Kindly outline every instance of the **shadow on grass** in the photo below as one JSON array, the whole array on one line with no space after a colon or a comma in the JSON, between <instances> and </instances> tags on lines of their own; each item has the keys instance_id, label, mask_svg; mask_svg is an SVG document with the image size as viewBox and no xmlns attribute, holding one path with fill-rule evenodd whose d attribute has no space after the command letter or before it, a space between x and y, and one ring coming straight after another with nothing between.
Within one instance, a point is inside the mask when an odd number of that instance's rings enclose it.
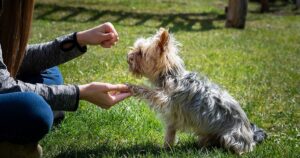
<instances>
[{"instance_id":1,"label":"shadow on grass","mask_svg":"<svg viewBox=\"0 0 300 158\"><path fill-rule=\"evenodd\" d=\"M114 23L119 23L126 20L131 20L135 22L128 24L123 25L134 26L143 25L150 20L154 20L160 23L157 27L163 27L170 26L169 29L174 32L181 30L190 31L207 31L213 29L219 29L212 23L215 21L225 21L225 15L216 12L190 13L149 13L124 11L104 10L100 10L81 7L64 6L53 4L46 4L37 2L35 6L36 12L35 18L37 19L53 21L81 22L88 22L95 21L101 19L105 16L109 18L108 20ZM194 27L199 24L201 27Z\"/></svg>"},{"instance_id":2,"label":"shadow on grass","mask_svg":"<svg viewBox=\"0 0 300 158\"><path fill-rule=\"evenodd\" d=\"M289 1L270 1L269 4L269 10L267 11L265 11L265 13L269 13L277 15L299 15L299 13L300 9L297 9L295 5ZM261 12L261 8L257 8L256 10L251 10L248 12L255 14L264 14ZM255 3L254 1L253 3Z\"/></svg>"},{"instance_id":3,"label":"shadow on grass","mask_svg":"<svg viewBox=\"0 0 300 158\"><path fill-rule=\"evenodd\" d=\"M173 155L173 154L178 156L178 153L182 153L182 154L194 152L195 153L203 155L207 154L211 151L215 149L216 148L200 148L194 143L187 143L175 146L174 148L167 150L162 148L156 144L148 143L144 144L140 144L122 148L114 148L108 145L103 144L103 145L98 146L93 149L81 150L82 151L75 150L67 151L63 152L56 156L56 158L77 157L83 157L94 156L99 157L110 156L119 157L138 156L142 156L149 155L153 156L158 157L162 156L166 154L169 155Z\"/></svg>"}]
</instances>

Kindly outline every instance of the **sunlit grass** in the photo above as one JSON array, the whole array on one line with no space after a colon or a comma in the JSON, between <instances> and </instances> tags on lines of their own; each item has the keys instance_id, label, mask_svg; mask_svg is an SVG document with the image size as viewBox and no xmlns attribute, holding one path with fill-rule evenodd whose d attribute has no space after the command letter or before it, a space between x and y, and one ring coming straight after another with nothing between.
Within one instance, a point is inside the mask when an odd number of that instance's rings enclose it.
<instances>
[{"instance_id":1,"label":"sunlit grass","mask_svg":"<svg viewBox=\"0 0 300 158\"><path fill-rule=\"evenodd\" d=\"M89 28L107 21L111 21L119 32L120 38L118 45L111 49L104 49L100 47L89 47L87 53L78 58L60 66L66 84L82 84L94 81L117 83L146 83L145 79L137 79L129 74L126 61L126 54L129 48L138 37L152 35L160 27L168 28L182 45L181 54L188 69L205 75L225 88L239 101L251 120L266 130L269 136L268 140L259 146L251 153L243 155L246 157L296 157L300 155L300 122L300 113L299 109L300 97L300 18L296 11L291 11L291 6L281 7L279 11L266 14L253 13L259 6L251 2L245 30L228 29L224 28L225 16L223 12L227 2L215 0L188 1L182 0L144 1L118 0L114 1L102 0L68 0L64 1L52 0L41 0L37 2L33 25L31 43L46 42L62 35ZM68 114L61 126L55 129L41 141L46 157L137 157L141 156L150 157L232 157L236 156L221 149L198 149L194 144L194 137L190 134L179 134L179 143L175 148L169 151L162 149L164 127L145 102L130 98L109 110L103 110L86 102L81 101L78 111Z\"/></svg>"}]
</instances>

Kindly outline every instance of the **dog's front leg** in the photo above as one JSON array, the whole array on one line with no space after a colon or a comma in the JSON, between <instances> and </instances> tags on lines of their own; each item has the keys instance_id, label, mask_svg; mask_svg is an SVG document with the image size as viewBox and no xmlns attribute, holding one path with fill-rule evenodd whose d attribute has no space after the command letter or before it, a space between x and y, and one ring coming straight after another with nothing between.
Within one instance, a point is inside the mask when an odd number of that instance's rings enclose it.
<instances>
[{"instance_id":1,"label":"dog's front leg","mask_svg":"<svg viewBox=\"0 0 300 158\"><path fill-rule=\"evenodd\" d=\"M166 148L169 148L173 146L175 142L176 138L176 128L172 125L168 125L166 129L164 144L165 149Z\"/></svg>"},{"instance_id":2,"label":"dog's front leg","mask_svg":"<svg viewBox=\"0 0 300 158\"><path fill-rule=\"evenodd\" d=\"M152 107L158 110L162 110L163 107L167 105L168 105L169 99L169 97L161 90L157 89L153 90L146 87L145 87L134 85L127 84L127 85L132 93L133 93L133 95L146 100L149 101Z\"/></svg>"}]
</instances>

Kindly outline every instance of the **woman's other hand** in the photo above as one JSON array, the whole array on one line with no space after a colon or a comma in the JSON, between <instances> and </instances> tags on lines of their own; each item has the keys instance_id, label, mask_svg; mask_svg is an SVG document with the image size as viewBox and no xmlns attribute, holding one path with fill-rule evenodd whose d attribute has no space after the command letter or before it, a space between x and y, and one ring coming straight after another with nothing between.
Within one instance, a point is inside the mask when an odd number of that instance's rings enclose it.
<instances>
[{"instance_id":1,"label":"woman's other hand","mask_svg":"<svg viewBox=\"0 0 300 158\"><path fill-rule=\"evenodd\" d=\"M93 82L88 84L82 85L79 86L80 94L80 99L85 100L97 105L98 106L105 109L108 109L117 103L132 95L131 94L127 86L122 84L118 84L114 85L114 84L95 82Z\"/></svg>"},{"instance_id":2,"label":"woman's other hand","mask_svg":"<svg viewBox=\"0 0 300 158\"><path fill-rule=\"evenodd\" d=\"M113 25L109 22L104 23L96 27L83 31L78 32L77 35L77 39L78 43L82 46L89 45L100 45L105 48L109 48L116 44L116 43L119 39L118 33L117 32Z\"/></svg>"}]
</instances>

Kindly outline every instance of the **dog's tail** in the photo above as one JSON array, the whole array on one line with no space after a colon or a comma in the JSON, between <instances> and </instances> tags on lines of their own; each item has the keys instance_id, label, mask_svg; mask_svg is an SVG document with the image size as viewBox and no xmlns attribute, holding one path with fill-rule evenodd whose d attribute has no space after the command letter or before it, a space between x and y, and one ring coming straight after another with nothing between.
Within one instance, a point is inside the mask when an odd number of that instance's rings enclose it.
<instances>
[{"instance_id":1,"label":"dog's tail","mask_svg":"<svg viewBox=\"0 0 300 158\"><path fill-rule=\"evenodd\" d=\"M251 130L252 130L254 134L253 136L253 140L257 143L255 144L259 144L262 143L266 138L267 140L267 135L265 131L261 128L260 128L256 125L252 123L251 124Z\"/></svg>"}]
</instances>

